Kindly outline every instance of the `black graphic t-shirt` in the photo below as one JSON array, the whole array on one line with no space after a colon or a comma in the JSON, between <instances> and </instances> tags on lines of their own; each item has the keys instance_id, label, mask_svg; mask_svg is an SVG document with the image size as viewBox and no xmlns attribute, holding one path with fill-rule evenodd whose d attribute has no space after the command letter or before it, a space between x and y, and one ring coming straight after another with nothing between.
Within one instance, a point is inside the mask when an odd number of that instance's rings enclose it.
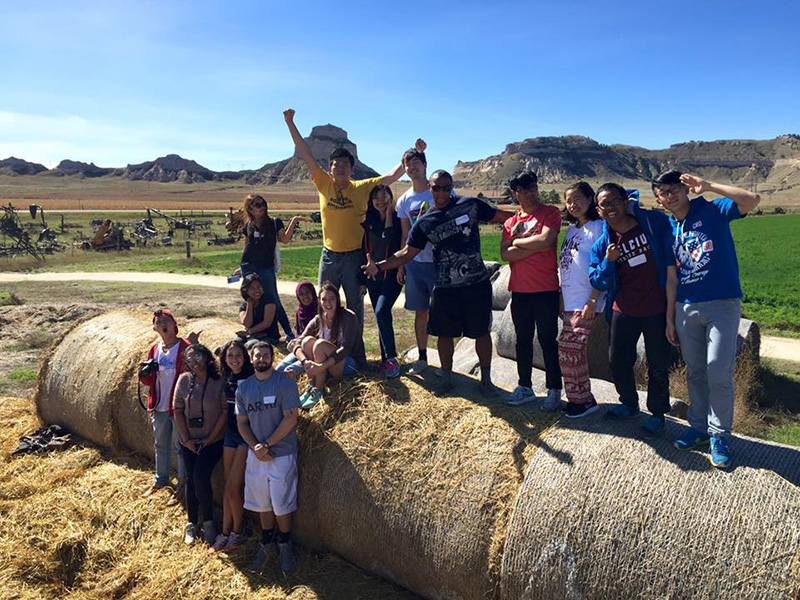
<instances>
[{"instance_id":1,"label":"black graphic t-shirt","mask_svg":"<svg viewBox=\"0 0 800 600\"><path fill-rule=\"evenodd\" d=\"M480 248L479 223L491 221L497 210L480 199L472 197L453 197L448 205L442 209L433 207L415 222L409 234L408 245L422 250L429 241L433 246L434 263L436 267L436 287L449 288L463 287L483 281L489 277L483 262Z\"/></svg>"}]
</instances>

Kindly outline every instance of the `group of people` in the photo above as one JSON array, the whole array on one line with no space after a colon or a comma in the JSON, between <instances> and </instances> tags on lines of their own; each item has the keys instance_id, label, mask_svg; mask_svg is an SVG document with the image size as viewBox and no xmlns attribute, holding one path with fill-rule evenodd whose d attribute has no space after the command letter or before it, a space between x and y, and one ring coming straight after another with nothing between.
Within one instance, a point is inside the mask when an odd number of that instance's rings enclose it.
<instances>
[{"instance_id":1,"label":"group of people","mask_svg":"<svg viewBox=\"0 0 800 600\"><path fill-rule=\"evenodd\" d=\"M518 386L505 399L510 406L537 401L532 384L534 334L542 347L547 392L542 408L563 411L568 418L581 418L600 409L591 391L587 346L594 321L602 313L610 324L608 360L620 402L606 411L605 418L626 421L641 415L634 374L638 340L643 335L647 366L647 417L641 425L646 436L662 436L669 403L670 346L679 346L686 366L690 400L688 429L673 443L679 449L707 447L713 466L729 467L734 390L733 381L742 290L729 222L744 216L761 201L757 194L669 169L652 180L652 190L663 211L642 208L637 192L609 182L595 190L585 181L576 182L564 192L564 210L569 227L559 253L560 208L539 203L537 174L526 170L508 182L519 209L513 212L493 207L481 199L456 195L452 175L440 169L427 176L426 145L420 138L388 175L353 181L355 158L343 147L331 153L328 172L322 169L294 123L294 110L283 112L289 131L319 193L323 238L318 287L306 280L296 286L298 306L293 327L277 293L278 242L289 243L301 216L294 216L287 225L269 215L266 201L259 195L246 196L240 316L242 328L216 355L195 340L178 338L178 325L169 310L155 311L152 325L161 338L147 356L159 369L141 373L141 381L149 386L148 401L155 441L156 477L146 496L168 485L171 453L177 451L179 488L185 484L186 543L193 543L200 535L216 551L230 551L241 546L243 509L260 513L263 541L252 567L263 566L275 545L284 571L292 568L291 524L296 505L298 408L309 409L324 398L327 378L351 376L365 368L363 295L369 293L379 334L382 367L388 379L400 376L391 311L405 285L405 308L413 312L418 359L404 368L412 375L426 371L428 335L437 336L440 367L432 393L442 396L452 391L454 341L463 336L474 339L480 366L479 392L491 398L500 395L491 378L492 285L481 254L479 224L502 223L501 258L510 264L511 315L515 331ZM222 527L218 531L212 518L211 470L223 458L225 484ZM289 354L273 368L274 350L282 327ZM412 186L395 201L390 185L406 173ZM688 198L690 194L716 193L718 199ZM301 395L297 383L304 374L308 382ZM174 494L167 504L180 502Z\"/></svg>"}]
</instances>

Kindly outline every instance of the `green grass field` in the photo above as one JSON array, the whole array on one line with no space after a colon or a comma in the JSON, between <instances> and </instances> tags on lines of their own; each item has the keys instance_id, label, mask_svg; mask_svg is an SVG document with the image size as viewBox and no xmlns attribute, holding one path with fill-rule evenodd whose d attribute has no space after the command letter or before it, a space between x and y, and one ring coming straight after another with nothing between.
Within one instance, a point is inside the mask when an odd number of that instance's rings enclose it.
<instances>
[{"instance_id":1,"label":"green grass field","mask_svg":"<svg viewBox=\"0 0 800 600\"><path fill-rule=\"evenodd\" d=\"M757 321L765 332L800 338L800 244L796 232L800 230L800 215L789 215L753 217L732 223L732 228L737 248L744 294L743 315ZM224 276L233 272L239 265L240 250L238 245L222 247L208 246L203 237L192 240L192 259L185 259L184 239L180 233L176 237L176 245L171 247L136 249L129 252L88 252L72 250L50 257L42 264L27 258L7 259L0 263L1 270L62 270L83 271L126 270L208 274ZM316 279L321 245L294 245L281 248L282 263L281 280ZM482 227L482 249L485 260L499 261L500 232L496 225Z\"/></svg>"}]
</instances>

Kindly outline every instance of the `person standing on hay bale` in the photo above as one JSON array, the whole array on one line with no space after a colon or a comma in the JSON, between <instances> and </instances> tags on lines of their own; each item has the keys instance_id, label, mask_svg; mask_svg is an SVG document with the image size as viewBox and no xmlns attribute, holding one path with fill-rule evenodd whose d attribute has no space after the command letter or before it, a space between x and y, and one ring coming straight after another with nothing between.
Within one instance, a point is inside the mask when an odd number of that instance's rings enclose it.
<instances>
[{"instance_id":1,"label":"person standing on hay bale","mask_svg":"<svg viewBox=\"0 0 800 600\"><path fill-rule=\"evenodd\" d=\"M561 226L561 214L556 206L543 205L539 202L537 174L529 169L509 180L509 186L521 209L504 223L500 256L510 264L509 290L512 294L511 313L516 335L516 353L519 384L506 400L508 405L519 405L536 400L532 387L533 353L533 336L536 331L542 349L545 367L547 395L542 406L547 410L558 410L561 406L562 374L560 369L557 338L560 298L556 247Z\"/></svg>"},{"instance_id":2,"label":"person standing on hay bale","mask_svg":"<svg viewBox=\"0 0 800 600\"><path fill-rule=\"evenodd\" d=\"M240 293L244 301L240 304L239 311L240 322L246 328L237 332L238 338L248 347L258 341L269 341L276 344L279 339L279 334L276 316L278 305L273 297L265 293L260 276L255 273L249 273L242 281L240 288Z\"/></svg>"},{"instance_id":3,"label":"person standing on hay bale","mask_svg":"<svg viewBox=\"0 0 800 600\"><path fill-rule=\"evenodd\" d=\"M294 338L287 314L281 303L277 287L277 270L280 269L278 243L290 244L297 224L301 221L309 222L309 217L296 215L290 221L286 228L281 219L269 217L267 201L260 195L248 194L244 200L244 243L239 273L245 277L250 274L258 274L265 292L276 305L276 318L285 332L287 342Z\"/></svg>"},{"instance_id":4,"label":"person standing on hay bale","mask_svg":"<svg viewBox=\"0 0 800 600\"><path fill-rule=\"evenodd\" d=\"M293 381L272 368L274 353L273 347L265 342L259 342L250 350L256 375L240 382L236 392L236 415L239 432L249 448L246 463L244 508L259 513L262 530L261 546L250 566L251 570L261 570L277 545L281 570L287 572L293 568L294 562L291 534L292 516L297 506L297 458L298 446L296 428L300 403L297 386Z\"/></svg>"},{"instance_id":5,"label":"person standing on hay bale","mask_svg":"<svg viewBox=\"0 0 800 600\"><path fill-rule=\"evenodd\" d=\"M156 474L154 483L142 494L146 498L169 484L172 451L177 454L178 480L176 489L167 502L168 506L179 504L186 480L186 470L183 453L174 419L172 400L178 377L185 369L184 354L192 340L178 338L178 326L170 310L160 309L155 311L152 318L153 328L161 337L161 341L153 345L148 352L146 361L139 366L139 380L142 385L148 386L147 407L153 426L155 465Z\"/></svg>"},{"instance_id":6,"label":"person standing on hay bale","mask_svg":"<svg viewBox=\"0 0 800 600\"><path fill-rule=\"evenodd\" d=\"M243 495L245 464L248 446L239 433L237 420L235 412L236 392L241 381L253 375L254 371L250 358L244 344L237 338L226 343L222 348L220 355L220 368L225 381L224 389L227 402L227 426L223 439L224 486L222 531L217 536L211 548L216 552L230 552L241 546L245 540L242 529L243 521Z\"/></svg>"},{"instance_id":7,"label":"person standing on hay bale","mask_svg":"<svg viewBox=\"0 0 800 600\"><path fill-rule=\"evenodd\" d=\"M387 257L401 248L401 232L397 212L392 208L393 196L390 187L382 184L377 186L371 191L365 220L363 226L365 230L364 245L367 265ZM375 279L367 279L367 286L378 328L381 357L381 366L385 371L387 379L397 378L400 374L400 366L398 360L393 326L392 309L403 288L398 281L397 271L389 271L386 273L377 275Z\"/></svg>"},{"instance_id":8,"label":"person standing on hay bale","mask_svg":"<svg viewBox=\"0 0 800 600\"><path fill-rule=\"evenodd\" d=\"M760 195L738 188L714 183L670 169L654 179L652 188L658 202L671 213L672 248L678 266L676 276L668 281L668 287L676 301L667 324L667 335L672 343L680 346L687 369L687 384L690 402L687 416L690 427L674 444L679 449L710 446L709 459L714 467L727 468L731 462L730 440L734 406L734 374L742 292L735 246L730 229L730 222L743 217L759 205ZM710 202L701 196L690 201L688 191L697 194L709 192L722 196Z\"/></svg>"},{"instance_id":9,"label":"person standing on hay bale","mask_svg":"<svg viewBox=\"0 0 800 600\"><path fill-rule=\"evenodd\" d=\"M667 278L675 276L674 258L669 244L668 219L662 212L642 209L638 202L638 192L634 190L630 195L620 184L606 183L599 188L595 197L599 213L605 222L602 235L592 247L588 277L593 288L607 293L605 313L610 325L609 359L614 383L621 403L605 413L606 419L619 420L636 418L640 412L634 372L639 336L644 335L648 374L647 406L652 416L646 419L643 425L645 435L653 437L662 435L665 425L664 415L670 411L668 372L671 358L670 346L666 336L667 310L674 302L674 295L668 299ZM627 207L634 213L628 214Z\"/></svg>"},{"instance_id":10,"label":"person standing on hay bale","mask_svg":"<svg viewBox=\"0 0 800 600\"><path fill-rule=\"evenodd\" d=\"M432 174L429 184L434 200L434 206L413 225L406 245L392 256L375 264L362 266L368 276L373 278L379 273L395 269L409 262L431 242L433 248L437 278L430 310L429 333L438 337L438 348L441 362L442 376L432 391L439 396L447 394L454 386L452 371L454 338L464 336L474 339L481 368L480 392L487 397L496 397L497 391L491 381L491 365L492 343L490 335L492 295L490 280L481 255L479 228L481 222L502 223L514 213L497 209L477 198L452 195L453 179L447 171L439 170Z\"/></svg>"},{"instance_id":11,"label":"person standing on hay bale","mask_svg":"<svg viewBox=\"0 0 800 600\"><path fill-rule=\"evenodd\" d=\"M364 281L360 268L364 261L364 252L362 248L363 231L360 224L364 221L370 191L378 184L391 185L405 173L401 162L387 175L361 180L351 180L356 160L346 148L337 148L329 156L329 172L325 172L317 162L294 122L295 109L286 109L283 114L297 152L304 161L319 195L323 235L323 249L319 265L319 286L328 281L338 287L343 287L347 305L357 316L361 330L363 331L363 307Z\"/></svg>"},{"instance_id":12,"label":"person standing on hay bale","mask_svg":"<svg viewBox=\"0 0 800 600\"><path fill-rule=\"evenodd\" d=\"M594 191L586 181L580 181L567 188L565 195L566 220L571 223L565 237L560 256L561 304L563 325L559 340L559 357L568 404L564 410L566 418L581 418L594 412L600 408L592 394L587 350L589 336L598 311L603 311L605 295L591 286L588 276L591 248L603 233L603 222L599 217L594 199Z\"/></svg>"},{"instance_id":13,"label":"person standing on hay bale","mask_svg":"<svg viewBox=\"0 0 800 600\"><path fill-rule=\"evenodd\" d=\"M318 315L312 319L299 339L292 342L289 355L280 363L276 370L296 377L304 373L308 376L310 384L301 396L301 408L309 410L324 397L326 380L329 375L333 377L348 377L356 374L366 366L366 355L361 331L356 315L350 310L342 306L338 288L326 281L319 290Z\"/></svg>"},{"instance_id":14,"label":"person standing on hay bale","mask_svg":"<svg viewBox=\"0 0 800 600\"><path fill-rule=\"evenodd\" d=\"M408 366L408 374L420 374L428 368L427 355L429 310L436 279L432 245L428 243L423 251L416 255L413 260L397 269L397 280L401 285L405 284L405 310L414 311L415 317L414 323L415 337L418 350L418 360ZM411 179L412 187L399 197L396 204L396 209L401 223L403 244L407 241L412 225L435 203L428 185L427 168L427 160L425 154L426 145L421 150L415 148L405 151L402 160L406 175Z\"/></svg>"},{"instance_id":15,"label":"person standing on hay bale","mask_svg":"<svg viewBox=\"0 0 800 600\"><path fill-rule=\"evenodd\" d=\"M225 380L221 377L214 357L208 348L200 344L193 344L185 351L185 359L190 371L180 376L175 389L174 404L175 420L183 447L187 471L186 502L188 521L185 530L184 542L188 545L194 544L199 534L198 528L200 513L203 517L203 538L206 544L212 544L216 537L216 529L212 518L213 496L211 482L212 471L222 456L223 446L222 439L227 421L227 402L224 389Z\"/></svg>"}]
</instances>

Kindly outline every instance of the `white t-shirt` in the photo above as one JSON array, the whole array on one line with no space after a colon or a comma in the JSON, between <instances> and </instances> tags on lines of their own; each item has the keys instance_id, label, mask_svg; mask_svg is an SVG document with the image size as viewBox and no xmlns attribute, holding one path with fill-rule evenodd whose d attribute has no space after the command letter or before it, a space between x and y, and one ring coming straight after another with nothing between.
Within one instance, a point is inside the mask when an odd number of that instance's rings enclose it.
<instances>
[{"instance_id":1,"label":"white t-shirt","mask_svg":"<svg viewBox=\"0 0 800 600\"><path fill-rule=\"evenodd\" d=\"M164 412L169 411L172 399L171 394L173 384L177 375L177 362L180 343L178 340L170 349L164 349L163 342L158 344L155 355L159 368L157 375L157 383L158 399L156 404L154 410L158 412Z\"/></svg>"},{"instance_id":2,"label":"white t-shirt","mask_svg":"<svg viewBox=\"0 0 800 600\"><path fill-rule=\"evenodd\" d=\"M396 206L396 210L399 217L409 220L411 228L418 218L424 214L434 203L432 195L429 189L419 193L415 193L412 186L397 200ZM418 262L433 263L433 246L429 241L420 253L416 255L413 260Z\"/></svg>"},{"instance_id":3,"label":"white t-shirt","mask_svg":"<svg viewBox=\"0 0 800 600\"><path fill-rule=\"evenodd\" d=\"M588 275L591 248L603 233L603 220L597 219L587 222L582 228L575 225L568 228L561 250L559 262L560 270L561 287L565 312L578 311L583 309L593 290L589 282ZM597 298L596 311L601 312L604 306L605 292Z\"/></svg>"}]
</instances>

